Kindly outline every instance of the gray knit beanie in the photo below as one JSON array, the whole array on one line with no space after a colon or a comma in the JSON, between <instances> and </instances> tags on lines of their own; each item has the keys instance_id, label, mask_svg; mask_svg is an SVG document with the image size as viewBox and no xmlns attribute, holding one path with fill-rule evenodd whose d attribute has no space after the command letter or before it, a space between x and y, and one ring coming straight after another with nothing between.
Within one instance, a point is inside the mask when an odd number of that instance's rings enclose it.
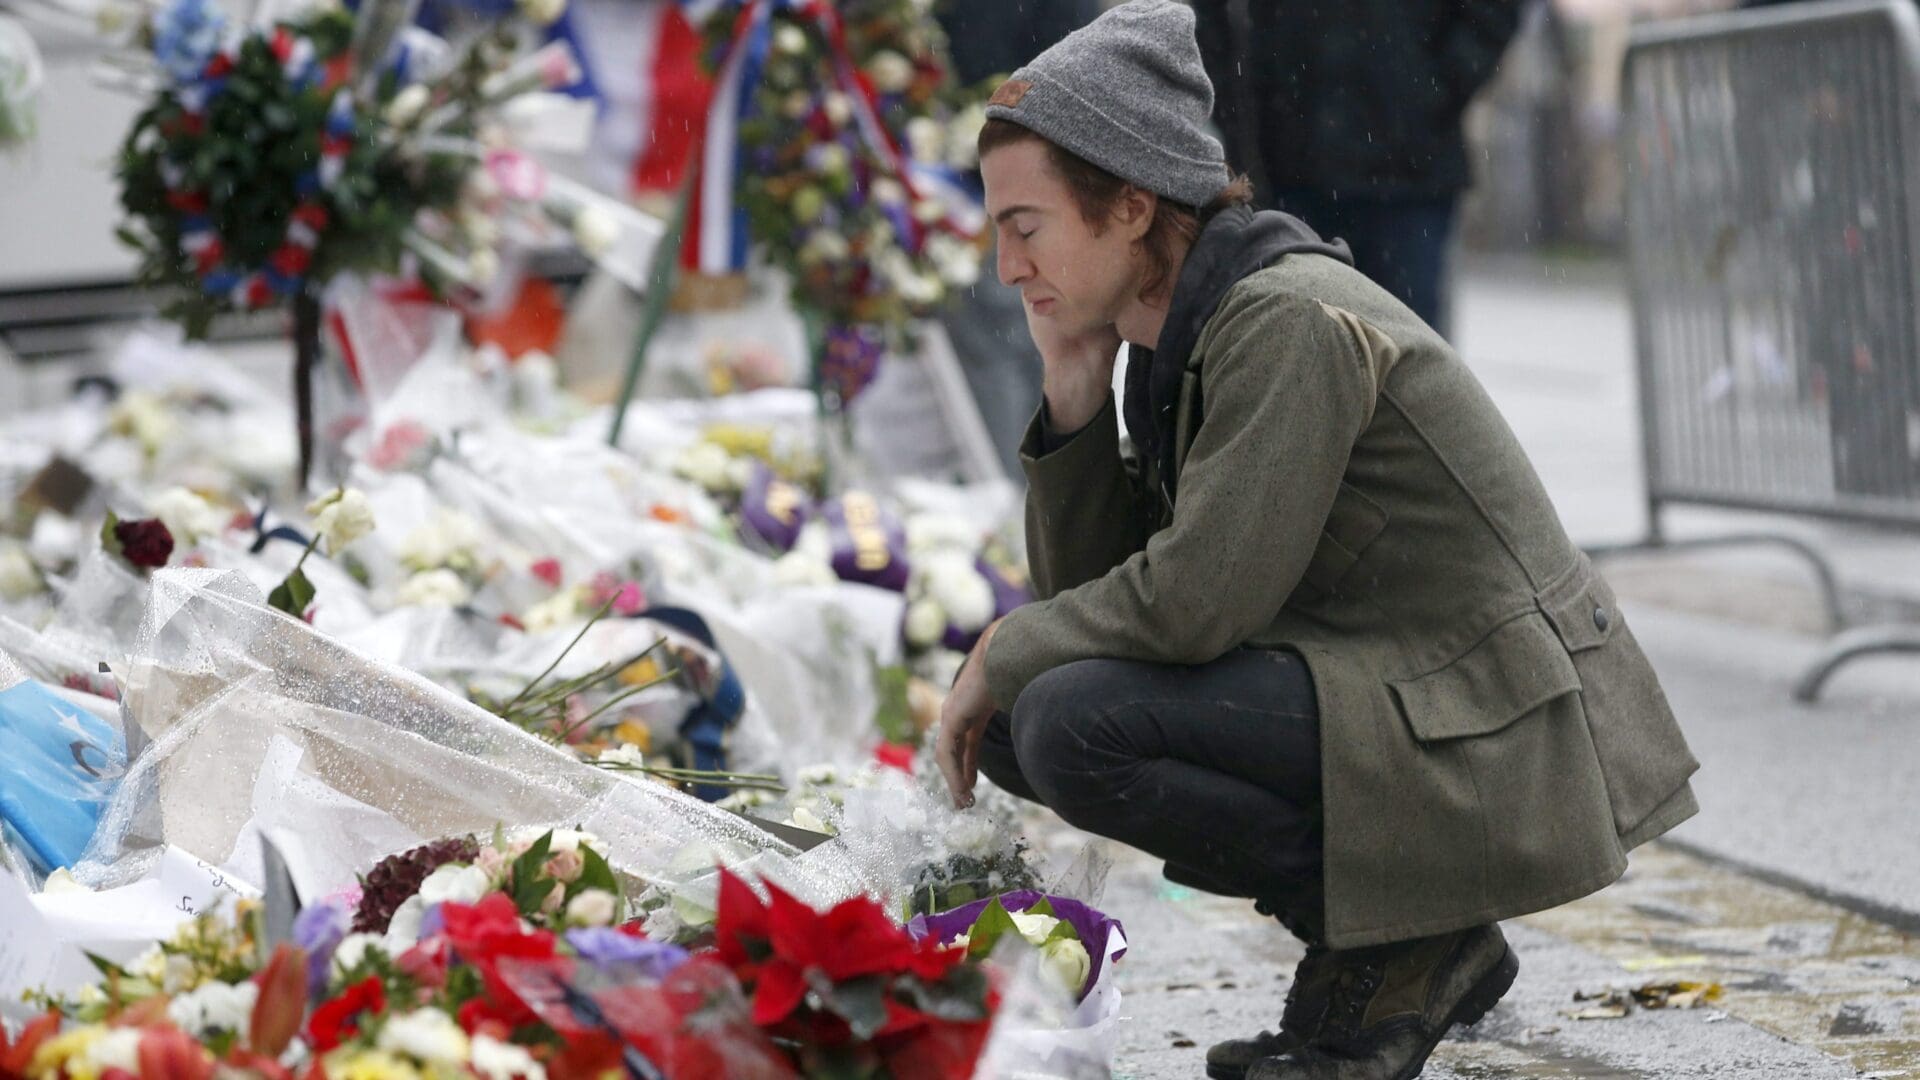
<instances>
[{"instance_id":1,"label":"gray knit beanie","mask_svg":"<svg viewBox=\"0 0 1920 1080\"><path fill-rule=\"evenodd\" d=\"M1200 59L1192 10L1172 0L1128 0L1065 38L1020 69L994 93L985 115L1021 125L1071 153L1136 186L1190 207L1205 207L1231 181L1221 144L1207 131L1215 94Z\"/></svg>"}]
</instances>

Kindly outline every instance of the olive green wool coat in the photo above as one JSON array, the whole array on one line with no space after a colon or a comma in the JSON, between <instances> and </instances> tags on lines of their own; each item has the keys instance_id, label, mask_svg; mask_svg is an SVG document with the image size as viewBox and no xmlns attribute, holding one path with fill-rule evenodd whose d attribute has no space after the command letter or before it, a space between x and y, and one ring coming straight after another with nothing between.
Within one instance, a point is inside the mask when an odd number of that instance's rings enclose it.
<instances>
[{"instance_id":1,"label":"olive green wool coat","mask_svg":"<svg viewBox=\"0 0 1920 1080\"><path fill-rule=\"evenodd\" d=\"M1521 915L1579 898L1618 878L1631 848L1668 830L1697 811L1688 779L1697 768L1655 676L1604 582L1567 536L1523 449L1478 382L1443 339L1364 275L1323 254L1290 254L1234 283L1200 333L1184 372L1173 457L1177 480L1171 505L1151 461L1131 471L1120 455L1114 403L1068 443L1042 456L1038 417L1022 450L1029 483L1026 536L1038 601L1009 614L990 641L986 677L997 704L1009 711L1030 681L1056 666L1097 657L1202 665L1241 645L1295 648L1315 679L1321 716L1326 934L1336 949L1407 939Z\"/></svg>"}]
</instances>

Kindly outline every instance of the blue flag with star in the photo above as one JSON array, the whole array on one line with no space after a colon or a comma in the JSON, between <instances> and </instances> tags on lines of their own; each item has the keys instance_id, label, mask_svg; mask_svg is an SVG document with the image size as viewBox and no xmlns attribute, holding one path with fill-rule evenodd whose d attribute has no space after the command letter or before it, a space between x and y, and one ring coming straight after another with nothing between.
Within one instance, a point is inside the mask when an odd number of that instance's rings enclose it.
<instances>
[{"instance_id":1,"label":"blue flag with star","mask_svg":"<svg viewBox=\"0 0 1920 1080\"><path fill-rule=\"evenodd\" d=\"M103 809L125 767L124 737L110 725L36 681L27 680L0 691L0 799L0 814L9 832L23 843L30 858L42 873L77 862L93 836Z\"/></svg>"}]
</instances>

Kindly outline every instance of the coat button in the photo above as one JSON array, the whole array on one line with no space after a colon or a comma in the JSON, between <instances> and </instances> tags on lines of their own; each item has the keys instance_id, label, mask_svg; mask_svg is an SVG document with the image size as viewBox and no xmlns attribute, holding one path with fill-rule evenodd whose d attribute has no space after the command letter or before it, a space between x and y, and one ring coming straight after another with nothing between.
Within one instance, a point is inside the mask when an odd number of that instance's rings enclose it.
<instances>
[{"instance_id":1,"label":"coat button","mask_svg":"<svg viewBox=\"0 0 1920 1080\"><path fill-rule=\"evenodd\" d=\"M1596 607L1593 613L1593 623L1599 632L1606 633L1610 623L1609 615L1604 607Z\"/></svg>"}]
</instances>

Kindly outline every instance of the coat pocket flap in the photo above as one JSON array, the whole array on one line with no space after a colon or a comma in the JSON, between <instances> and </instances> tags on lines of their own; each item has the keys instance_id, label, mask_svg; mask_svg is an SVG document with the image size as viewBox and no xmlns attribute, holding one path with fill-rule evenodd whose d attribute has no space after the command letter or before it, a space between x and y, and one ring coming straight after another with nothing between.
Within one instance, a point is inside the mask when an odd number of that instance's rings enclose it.
<instances>
[{"instance_id":1,"label":"coat pocket flap","mask_svg":"<svg viewBox=\"0 0 1920 1080\"><path fill-rule=\"evenodd\" d=\"M1384 508L1353 486L1343 481L1324 527L1321 538L1302 576L1302 580L1322 594L1331 593L1364 552L1385 529L1390 517Z\"/></svg>"},{"instance_id":2,"label":"coat pocket flap","mask_svg":"<svg viewBox=\"0 0 1920 1080\"><path fill-rule=\"evenodd\" d=\"M1470 650L1436 671L1412 678L1388 681L1416 738L1423 742L1482 735L1500 730L1550 700L1582 689L1579 676L1567 651L1545 618L1532 611L1498 626Z\"/></svg>"},{"instance_id":3,"label":"coat pocket flap","mask_svg":"<svg viewBox=\"0 0 1920 1080\"><path fill-rule=\"evenodd\" d=\"M1597 647L1605 643L1620 620L1613 593L1604 580L1592 566L1588 557L1583 552L1569 571L1540 591L1536 600L1569 652L1575 652Z\"/></svg>"}]
</instances>

